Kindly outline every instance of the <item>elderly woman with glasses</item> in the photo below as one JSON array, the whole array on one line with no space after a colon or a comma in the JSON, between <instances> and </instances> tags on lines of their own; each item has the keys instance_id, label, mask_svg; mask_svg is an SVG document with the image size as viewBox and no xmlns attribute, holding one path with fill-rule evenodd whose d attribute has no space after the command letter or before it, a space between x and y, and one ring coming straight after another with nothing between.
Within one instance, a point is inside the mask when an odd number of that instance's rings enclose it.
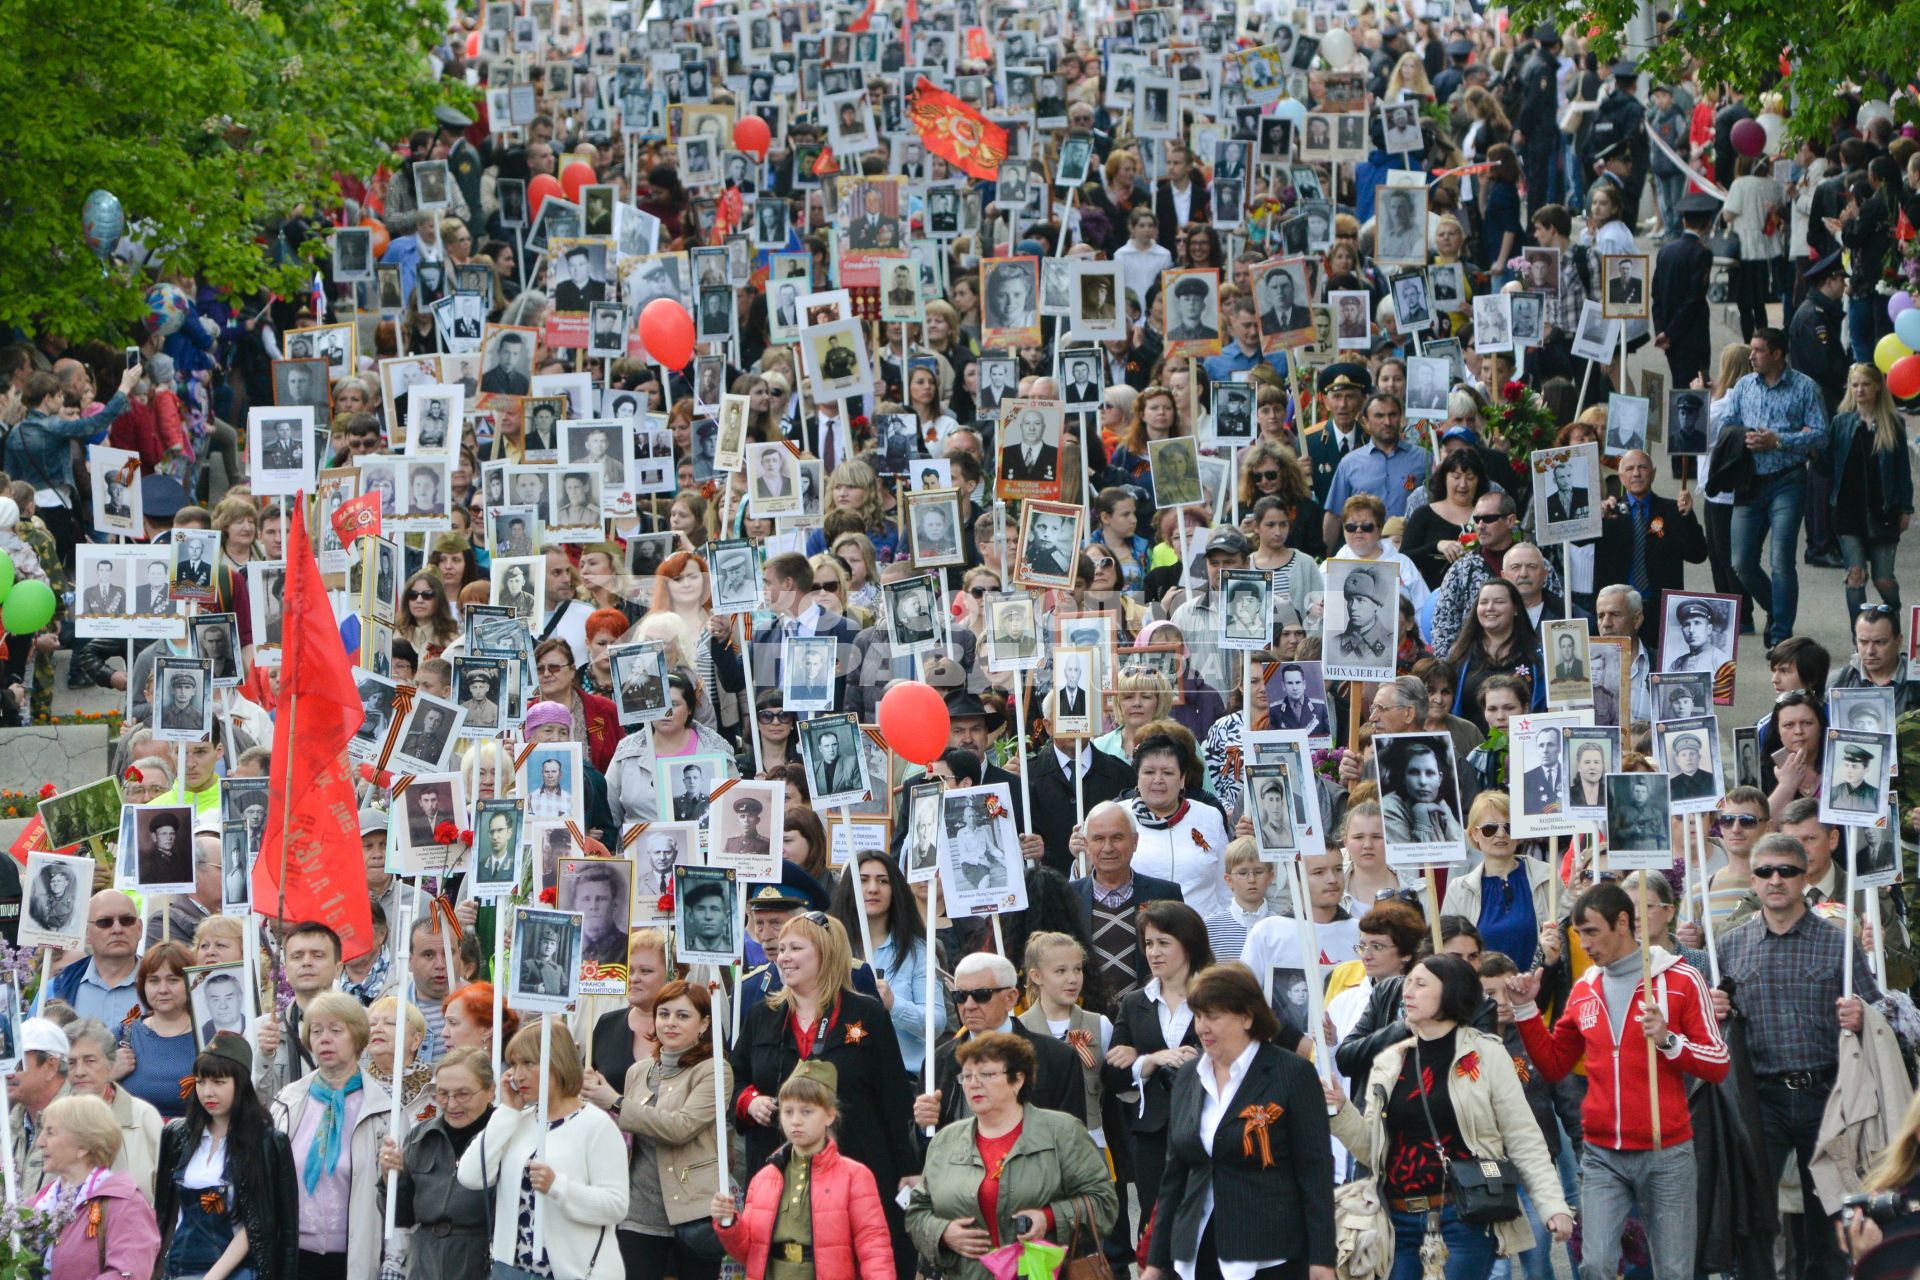
<instances>
[{"instance_id":1,"label":"elderly woman with glasses","mask_svg":"<svg viewBox=\"0 0 1920 1280\"><path fill-rule=\"evenodd\" d=\"M990 1274L979 1260L995 1249L1018 1240L1078 1241L1084 1253L1099 1254L1099 1241L1116 1217L1118 1201L1105 1159L1081 1121L1067 1114L1035 1107L1029 1099L1037 1063L1033 1046L1020 1035L996 1031L970 1038L955 1054L969 1115L940 1129L927 1149L924 1176L914 1187L908 1200L907 1227L914 1243L942 1280L982 1280Z\"/></svg>"},{"instance_id":2,"label":"elderly woman with glasses","mask_svg":"<svg viewBox=\"0 0 1920 1280\"><path fill-rule=\"evenodd\" d=\"M488 1050L476 1047L452 1050L439 1064L433 1075L432 1099L439 1112L407 1132L404 1149L389 1136L380 1145L380 1169L397 1172L396 1225L408 1232L404 1258L406 1280L469 1280L489 1270L485 1193L460 1185L457 1175L459 1162L493 1117L494 1076Z\"/></svg>"},{"instance_id":3,"label":"elderly woman with glasses","mask_svg":"<svg viewBox=\"0 0 1920 1280\"><path fill-rule=\"evenodd\" d=\"M571 643L555 635L536 646L534 662L540 701L551 702L566 710L573 729L570 740L584 742L588 761L597 771L607 772L624 734L616 705L610 699L582 691L577 684L578 671Z\"/></svg>"},{"instance_id":4,"label":"elderly woman with glasses","mask_svg":"<svg viewBox=\"0 0 1920 1280\"><path fill-rule=\"evenodd\" d=\"M771 951L778 987L745 1012L742 1028L732 1047L733 1115L745 1138L746 1163L740 1174L746 1178L768 1161L781 1143L777 1099L782 1085L802 1059L821 1059L836 1067L841 1108L841 1153L871 1169L885 1205L900 1280L912 1280L913 1254L894 1194L920 1169L920 1154L911 1132L912 1088L888 1012L880 1000L853 989L851 947L844 927L824 912L810 911L785 922Z\"/></svg>"}]
</instances>

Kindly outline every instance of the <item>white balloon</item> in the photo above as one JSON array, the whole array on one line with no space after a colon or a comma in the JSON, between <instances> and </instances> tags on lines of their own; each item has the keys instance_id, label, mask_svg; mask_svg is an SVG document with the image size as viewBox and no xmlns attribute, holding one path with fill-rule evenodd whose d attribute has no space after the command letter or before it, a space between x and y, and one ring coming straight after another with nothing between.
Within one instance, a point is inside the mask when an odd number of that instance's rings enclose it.
<instances>
[{"instance_id":1,"label":"white balloon","mask_svg":"<svg viewBox=\"0 0 1920 1280\"><path fill-rule=\"evenodd\" d=\"M1893 113L1890 104L1883 100L1868 100L1861 105L1856 115L1856 127L1862 130L1867 129L1876 118L1883 118L1892 121Z\"/></svg>"},{"instance_id":2,"label":"white balloon","mask_svg":"<svg viewBox=\"0 0 1920 1280\"><path fill-rule=\"evenodd\" d=\"M1321 40L1320 53L1330 69L1342 70L1351 64L1355 51L1354 41L1345 29L1333 28Z\"/></svg>"},{"instance_id":3,"label":"white balloon","mask_svg":"<svg viewBox=\"0 0 1920 1280\"><path fill-rule=\"evenodd\" d=\"M1784 134L1785 121L1777 114L1770 112L1761 114L1757 120L1765 132L1767 154L1778 154Z\"/></svg>"}]
</instances>

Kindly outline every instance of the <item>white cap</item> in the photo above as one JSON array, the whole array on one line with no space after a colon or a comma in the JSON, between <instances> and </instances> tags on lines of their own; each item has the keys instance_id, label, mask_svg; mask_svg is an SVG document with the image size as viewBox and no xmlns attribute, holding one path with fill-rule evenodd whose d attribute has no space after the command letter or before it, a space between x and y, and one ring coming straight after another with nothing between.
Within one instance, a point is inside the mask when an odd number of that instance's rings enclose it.
<instances>
[{"instance_id":1,"label":"white cap","mask_svg":"<svg viewBox=\"0 0 1920 1280\"><path fill-rule=\"evenodd\" d=\"M65 1059L70 1057L70 1042L64 1030L57 1024L46 1018L35 1017L25 1020L20 1026L20 1047L23 1053L35 1051Z\"/></svg>"}]
</instances>

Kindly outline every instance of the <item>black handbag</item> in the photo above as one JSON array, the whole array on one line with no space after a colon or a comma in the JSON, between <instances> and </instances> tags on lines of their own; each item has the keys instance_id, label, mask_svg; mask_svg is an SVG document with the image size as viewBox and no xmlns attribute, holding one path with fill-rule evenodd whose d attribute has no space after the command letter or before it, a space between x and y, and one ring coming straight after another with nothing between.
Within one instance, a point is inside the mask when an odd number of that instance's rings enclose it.
<instances>
[{"instance_id":1,"label":"black handbag","mask_svg":"<svg viewBox=\"0 0 1920 1280\"><path fill-rule=\"evenodd\" d=\"M1446 1198L1460 1220L1468 1225L1485 1226L1511 1221L1522 1215L1519 1200L1520 1177L1516 1165L1507 1159L1472 1158L1461 1160L1448 1157L1431 1113L1426 1088L1417 1087L1436 1150L1445 1167L1444 1181ZM1420 1062L1418 1036L1412 1045L1417 1086L1424 1086L1424 1072Z\"/></svg>"},{"instance_id":2,"label":"black handbag","mask_svg":"<svg viewBox=\"0 0 1920 1280\"><path fill-rule=\"evenodd\" d=\"M1737 262L1742 260L1741 244L1738 236L1726 224L1723 218L1717 218L1713 228L1705 242L1715 258L1731 260Z\"/></svg>"}]
</instances>

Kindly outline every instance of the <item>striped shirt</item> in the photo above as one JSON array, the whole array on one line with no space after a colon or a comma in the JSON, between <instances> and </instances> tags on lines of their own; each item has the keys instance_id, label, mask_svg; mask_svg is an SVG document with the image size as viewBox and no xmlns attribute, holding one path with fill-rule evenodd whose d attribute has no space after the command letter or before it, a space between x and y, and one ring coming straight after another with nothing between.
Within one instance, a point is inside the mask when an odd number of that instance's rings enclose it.
<instances>
[{"instance_id":1,"label":"striped shirt","mask_svg":"<svg viewBox=\"0 0 1920 1280\"><path fill-rule=\"evenodd\" d=\"M1813 453L1828 441L1829 425L1820 385L1806 375L1789 367L1771 386L1756 372L1741 377L1727 397L1731 401L1724 420L1724 427L1774 431L1779 436L1779 448L1751 453L1756 476L1762 478L1782 473L1807 462Z\"/></svg>"}]
</instances>

